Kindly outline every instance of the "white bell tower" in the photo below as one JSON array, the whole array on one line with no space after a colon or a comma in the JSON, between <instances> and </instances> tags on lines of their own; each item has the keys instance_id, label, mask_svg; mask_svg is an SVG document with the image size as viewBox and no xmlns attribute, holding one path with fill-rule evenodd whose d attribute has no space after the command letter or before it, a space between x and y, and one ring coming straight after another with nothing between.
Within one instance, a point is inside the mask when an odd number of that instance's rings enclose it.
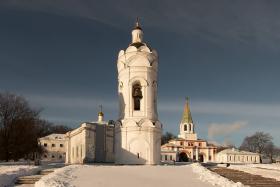
<instances>
[{"instance_id":1,"label":"white bell tower","mask_svg":"<svg viewBox=\"0 0 280 187\"><path fill-rule=\"evenodd\" d=\"M116 164L160 164L160 156L161 136L162 126L158 119L157 108L157 80L158 60L158 56L156 51L150 48L147 44L143 42L143 32L138 20L132 31L132 42L126 50L122 50L119 52L117 64L118 72L118 84L119 106L119 119L116 124L115 131L115 160Z\"/></svg>"}]
</instances>

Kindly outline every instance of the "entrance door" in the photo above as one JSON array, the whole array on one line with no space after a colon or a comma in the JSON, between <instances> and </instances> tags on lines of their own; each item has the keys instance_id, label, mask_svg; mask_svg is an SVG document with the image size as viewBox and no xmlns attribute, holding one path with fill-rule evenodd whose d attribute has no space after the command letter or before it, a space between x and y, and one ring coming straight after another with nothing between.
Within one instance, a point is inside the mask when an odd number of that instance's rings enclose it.
<instances>
[{"instance_id":1,"label":"entrance door","mask_svg":"<svg viewBox=\"0 0 280 187\"><path fill-rule=\"evenodd\" d=\"M185 152L181 152L179 155L179 162L188 162L189 160L189 159L186 153Z\"/></svg>"},{"instance_id":2,"label":"entrance door","mask_svg":"<svg viewBox=\"0 0 280 187\"><path fill-rule=\"evenodd\" d=\"M204 158L203 154L200 154L199 157L199 162L204 162Z\"/></svg>"}]
</instances>

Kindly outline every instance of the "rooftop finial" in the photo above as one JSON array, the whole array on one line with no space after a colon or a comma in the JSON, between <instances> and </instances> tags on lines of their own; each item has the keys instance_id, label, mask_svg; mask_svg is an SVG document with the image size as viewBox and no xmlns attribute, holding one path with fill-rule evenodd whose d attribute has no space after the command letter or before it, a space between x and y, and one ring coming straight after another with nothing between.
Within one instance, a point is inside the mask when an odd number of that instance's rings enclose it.
<instances>
[{"instance_id":1,"label":"rooftop finial","mask_svg":"<svg viewBox=\"0 0 280 187\"><path fill-rule=\"evenodd\" d=\"M98 116L103 116L104 115L102 111L102 105L99 105L99 111Z\"/></svg>"},{"instance_id":2,"label":"rooftop finial","mask_svg":"<svg viewBox=\"0 0 280 187\"><path fill-rule=\"evenodd\" d=\"M139 27L140 26L139 21L139 17L137 17L136 20L136 27Z\"/></svg>"},{"instance_id":3,"label":"rooftop finial","mask_svg":"<svg viewBox=\"0 0 280 187\"><path fill-rule=\"evenodd\" d=\"M101 113L102 111L102 105L99 105L100 111Z\"/></svg>"},{"instance_id":4,"label":"rooftop finial","mask_svg":"<svg viewBox=\"0 0 280 187\"><path fill-rule=\"evenodd\" d=\"M137 16L135 24L135 28L133 29L138 29L142 30L142 28L140 26L139 16L138 18Z\"/></svg>"}]
</instances>

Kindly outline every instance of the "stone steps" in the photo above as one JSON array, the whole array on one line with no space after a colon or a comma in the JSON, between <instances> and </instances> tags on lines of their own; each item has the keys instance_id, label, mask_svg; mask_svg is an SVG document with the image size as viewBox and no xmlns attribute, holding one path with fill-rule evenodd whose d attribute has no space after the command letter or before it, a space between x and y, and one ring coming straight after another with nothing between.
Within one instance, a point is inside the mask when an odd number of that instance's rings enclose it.
<instances>
[{"instance_id":1,"label":"stone steps","mask_svg":"<svg viewBox=\"0 0 280 187\"><path fill-rule=\"evenodd\" d=\"M18 177L16 183L14 183L18 186L22 186L24 184L36 184L34 183L41 179L42 176L47 175L53 172L55 170L53 169L45 169L38 172L38 173L34 175L26 176Z\"/></svg>"},{"instance_id":2,"label":"stone steps","mask_svg":"<svg viewBox=\"0 0 280 187\"><path fill-rule=\"evenodd\" d=\"M18 177L16 183L17 184L33 184L39 180L40 180L40 178L44 175L34 175L30 176L26 176Z\"/></svg>"},{"instance_id":3,"label":"stone steps","mask_svg":"<svg viewBox=\"0 0 280 187\"><path fill-rule=\"evenodd\" d=\"M41 170L39 173L42 175L46 175L53 172L55 170L53 169L44 169L46 170Z\"/></svg>"},{"instance_id":4,"label":"stone steps","mask_svg":"<svg viewBox=\"0 0 280 187\"><path fill-rule=\"evenodd\" d=\"M235 182L240 182L245 185L247 185L253 187L280 187L280 181L275 180L277 179L266 178L259 175L255 175L251 174L241 171L226 168L216 167L210 168L212 167L208 168L208 169L226 178Z\"/></svg>"}]
</instances>

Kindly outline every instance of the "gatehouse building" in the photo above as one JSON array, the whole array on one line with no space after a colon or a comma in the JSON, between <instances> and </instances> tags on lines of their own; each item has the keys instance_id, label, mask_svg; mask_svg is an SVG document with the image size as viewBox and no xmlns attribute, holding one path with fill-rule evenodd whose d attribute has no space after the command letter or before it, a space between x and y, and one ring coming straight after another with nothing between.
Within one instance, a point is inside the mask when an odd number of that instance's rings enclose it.
<instances>
[{"instance_id":1,"label":"gatehouse building","mask_svg":"<svg viewBox=\"0 0 280 187\"><path fill-rule=\"evenodd\" d=\"M161 158L163 162L170 161L177 161L188 162L192 161L207 162L214 162L217 149L217 147L211 144L207 143L207 140L198 139L195 132L195 128L190 109L189 100L187 97L180 125L179 126L179 134L177 138L171 140L167 143L161 146Z\"/></svg>"}]
</instances>

